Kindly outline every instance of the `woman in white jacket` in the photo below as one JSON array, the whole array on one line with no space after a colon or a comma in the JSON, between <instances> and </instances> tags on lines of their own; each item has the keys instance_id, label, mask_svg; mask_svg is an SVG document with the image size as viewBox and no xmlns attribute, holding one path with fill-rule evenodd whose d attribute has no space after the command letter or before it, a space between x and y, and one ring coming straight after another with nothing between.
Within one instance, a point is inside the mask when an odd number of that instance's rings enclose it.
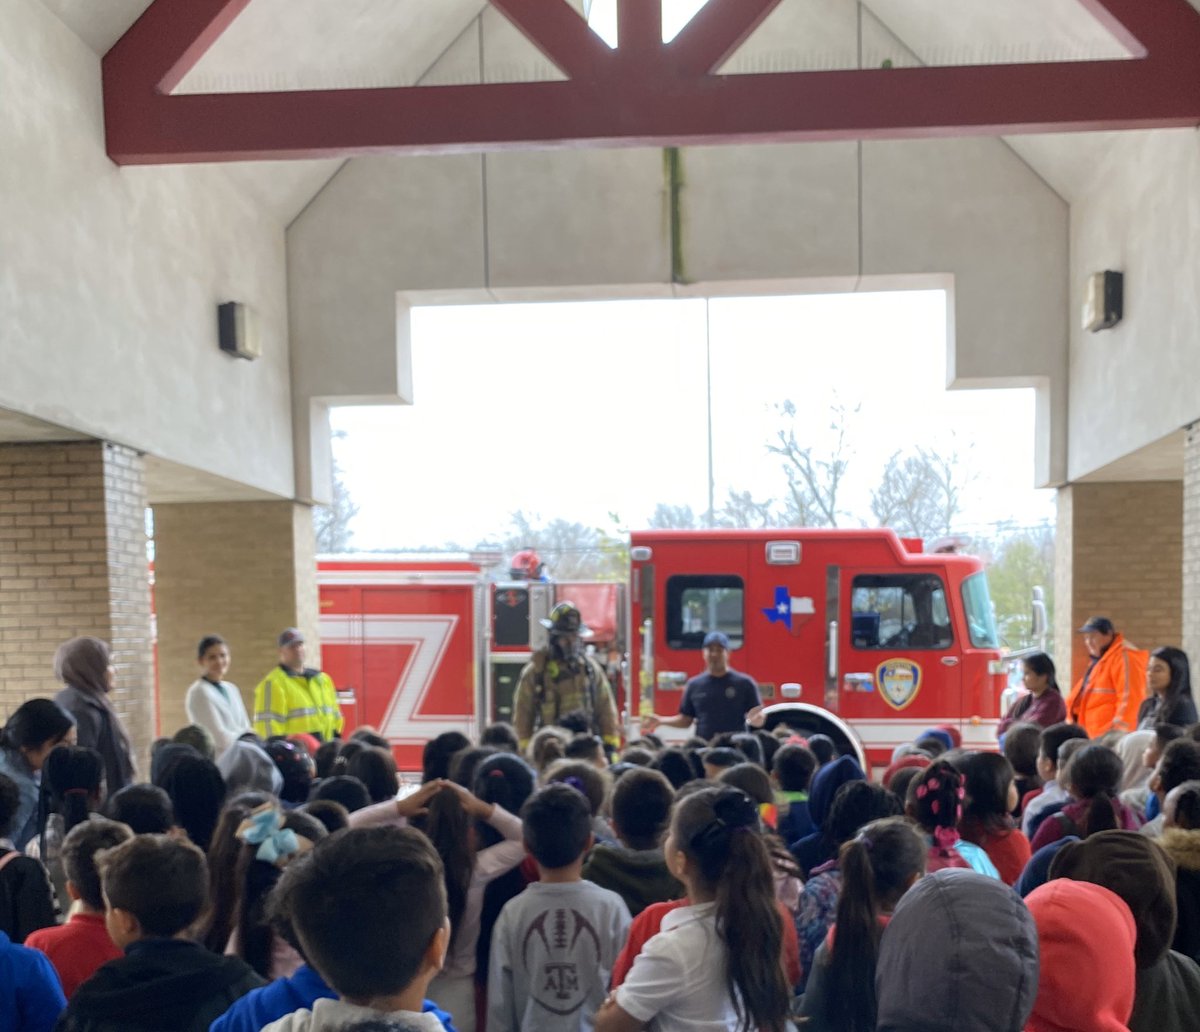
<instances>
[{"instance_id":1,"label":"woman in white jacket","mask_svg":"<svg viewBox=\"0 0 1200 1032\"><path fill-rule=\"evenodd\" d=\"M223 679L230 665L230 653L227 643L218 635L208 635L201 640L198 647L198 661L203 674L188 689L185 702L189 722L205 727L213 736L217 756L222 755L240 736L253 730L239 687Z\"/></svg>"}]
</instances>

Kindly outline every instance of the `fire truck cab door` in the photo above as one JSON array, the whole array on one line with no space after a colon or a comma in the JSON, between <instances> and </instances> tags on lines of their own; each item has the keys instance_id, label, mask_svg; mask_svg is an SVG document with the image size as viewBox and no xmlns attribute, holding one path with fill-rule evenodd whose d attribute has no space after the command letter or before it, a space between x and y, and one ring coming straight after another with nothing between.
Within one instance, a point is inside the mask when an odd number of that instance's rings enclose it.
<instances>
[{"instance_id":1,"label":"fire truck cab door","mask_svg":"<svg viewBox=\"0 0 1200 1032\"><path fill-rule=\"evenodd\" d=\"M948 584L938 570L890 570L842 568L840 588L838 640L839 716L852 724L859 733L874 763L887 763L894 746L911 741L925 729L945 722L959 726L962 715L960 645L955 639Z\"/></svg>"}]
</instances>

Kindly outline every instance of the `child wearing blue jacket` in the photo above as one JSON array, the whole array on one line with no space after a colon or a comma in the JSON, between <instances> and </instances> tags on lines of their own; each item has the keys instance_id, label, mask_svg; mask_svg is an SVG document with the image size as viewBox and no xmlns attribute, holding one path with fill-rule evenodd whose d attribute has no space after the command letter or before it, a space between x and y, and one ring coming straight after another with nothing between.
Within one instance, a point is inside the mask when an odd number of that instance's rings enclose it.
<instances>
[{"instance_id":1,"label":"child wearing blue jacket","mask_svg":"<svg viewBox=\"0 0 1200 1032\"><path fill-rule=\"evenodd\" d=\"M3 1027L10 1032L51 1032L66 1006L66 1000L57 975L48 958L39 951L12 943L6 934L0 931L0 1012L8 1016Z\"/></svg>"}]
</instances>

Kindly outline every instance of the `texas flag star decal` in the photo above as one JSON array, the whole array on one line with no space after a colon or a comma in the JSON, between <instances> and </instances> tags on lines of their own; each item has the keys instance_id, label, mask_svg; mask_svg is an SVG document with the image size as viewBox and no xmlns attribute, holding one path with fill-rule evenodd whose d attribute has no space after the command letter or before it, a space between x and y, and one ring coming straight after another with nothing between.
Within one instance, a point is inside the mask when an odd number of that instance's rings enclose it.
<instances>
[{"instance_id":1,"label":"texas flag star decal","mask_svg":"<svg viewBox=\"0 0 1200 1032\"><path fill-rule=\"evenodd\" d=\"M797 635L815 611L812 597L793 597L786 586L776 586L775 591L775 601L773 606L764 608L762 611L770 623L782 623L793 635Z\"/></svg>"}]
</instances>

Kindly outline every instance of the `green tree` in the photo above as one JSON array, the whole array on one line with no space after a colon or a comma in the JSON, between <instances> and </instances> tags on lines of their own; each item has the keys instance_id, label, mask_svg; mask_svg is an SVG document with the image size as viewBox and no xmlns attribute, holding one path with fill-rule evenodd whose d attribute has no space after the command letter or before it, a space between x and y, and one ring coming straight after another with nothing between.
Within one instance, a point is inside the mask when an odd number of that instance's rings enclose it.
<instances>
[{"instance_id":1,"label":"green tree","mask_svg":"<svg viewBox=\"0 0 1200 1032\"><path fill-rule=\"evenodd\" d=\"M1053 598L1055 532L1051 524L1013 531L993 545L983 542L976 542L975 549L986 558L991 553L987 571L990 590L1002 643L1013 650L1034 645L1029 634L1031 624L1031 604L1033 589L1037 585L1044 589L1049 629L1053 630ZM1047 644L1052 652L1053 643L1050 639Z\"/></svg>"}]
</instances>

